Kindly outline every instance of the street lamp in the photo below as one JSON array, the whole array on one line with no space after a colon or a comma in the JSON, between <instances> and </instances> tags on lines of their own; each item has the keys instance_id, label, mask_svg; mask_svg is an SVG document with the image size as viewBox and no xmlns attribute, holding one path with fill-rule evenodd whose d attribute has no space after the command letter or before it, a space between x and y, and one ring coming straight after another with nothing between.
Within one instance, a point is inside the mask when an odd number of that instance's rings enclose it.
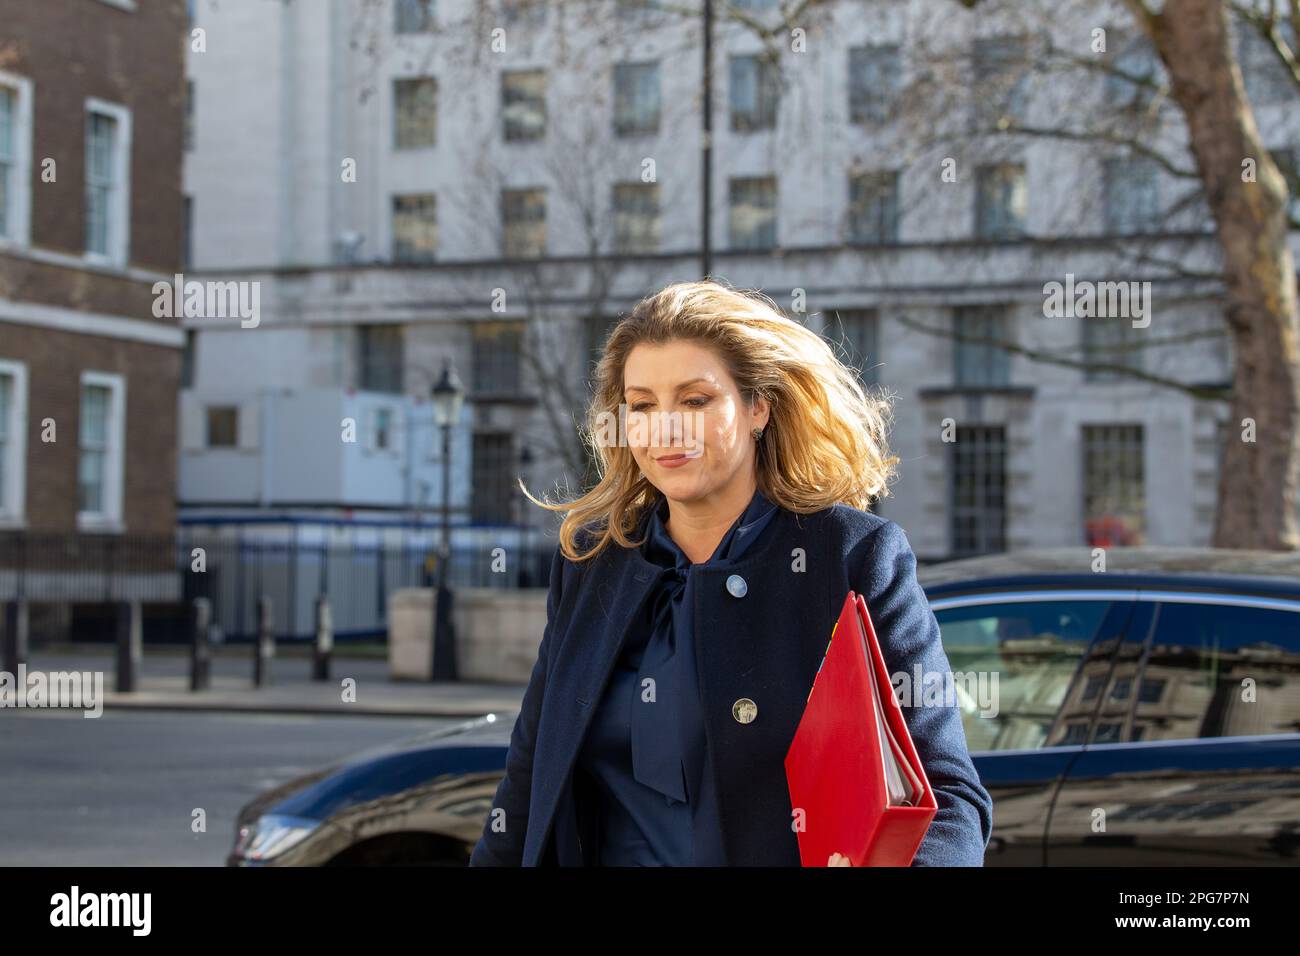
<instances>
[{"instance_id":1,"label":"street lamp","mask_svg":"<svg viewBox=\"0 0 1300 956\"><path fill-rule=\"evenodd\" d=\"M442 431L442 527L438 562L432 646L431 681L458 679L454 627L452 617L451 592L447 585L447 567L450 561L450 481L451 429L458 422L464 398L464 388L451 363L444 363L443 373L431 390L434 422Z\"/></svg>"}]
</instances>

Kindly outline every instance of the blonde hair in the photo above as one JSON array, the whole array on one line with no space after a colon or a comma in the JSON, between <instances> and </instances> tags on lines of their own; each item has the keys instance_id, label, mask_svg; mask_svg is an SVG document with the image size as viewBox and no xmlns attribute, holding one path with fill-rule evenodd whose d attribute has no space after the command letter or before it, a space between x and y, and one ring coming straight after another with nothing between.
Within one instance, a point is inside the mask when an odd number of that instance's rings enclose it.
<instances>
[{"instance_id":1,"label":"blonde hair","mask_svg":"<svg viewBox=\"0 0 1300 956\"><path fill-rule=\"evenodd\" d=\"M886 438L891 416L890 399L863 390L853 369L840 360L823 337L784 315L769 297L715 281L676 282L637 304L612 330L597 366L595 387L581 435L595 457L600 480L576 500L552 503L536 499L519 481L523 493L539 507L566 513L559 530L560 551L573 562L598 556L612 541L626 548L638 545L629 538L658 497L658 490L640 471L628 446L600 441L601 421L618 420L627 357L636 344L691 340L711 348L724 362L747 403L762 395L770 404L770 415L757 451L757 486L769 500L794 513L812 513L839 503L865 509L877 498L885 497L899 459L888 452ZM579 551L578 531L588 534L590 547Z\"/></svg>"}]
</instances>

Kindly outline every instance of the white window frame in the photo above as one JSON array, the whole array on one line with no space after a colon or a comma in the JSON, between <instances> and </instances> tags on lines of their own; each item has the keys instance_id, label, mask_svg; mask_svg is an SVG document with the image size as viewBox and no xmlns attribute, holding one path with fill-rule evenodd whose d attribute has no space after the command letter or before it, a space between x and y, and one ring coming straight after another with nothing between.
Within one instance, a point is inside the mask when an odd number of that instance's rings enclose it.
<instances>
[{"instance_id":1,"label":"white window frame","mask_svg":"<svg viewBox=\"0 0 1300 956\"><path fill-rule=\"evenodd\" d=\"M78 526L80 530L119 531L123 529L124 470L125 452L126 383L124 375L86 370L80 375L80 386L100 386L110 389L110 404L107 418L108 452L105 458L103 499L105 504L104 510L99 512L78 511ZM78 469L80 466L80 418L78 432ZM81 393L79 387L78 396L79 410Z\"/></svg>"},{"instance_id":2,"label":"white window frame","mask_svg":"<svg viewBox=\"0 0 1300 956\"><path fill-rule=\"evenodd\" d=\"M6 430L9 455L5 457L8 471L3 480L4 495L0 502L0 526L7 527L23 526L24 519L26 460L27 396L27 368L24 363L0 358L0 375L12 380L11 397L12 401Z\"/></svg>"},{"instance_id":3,"label":"white window frame","mask_svg":"<svg viewBox=\"0 0 1300 956\"><path fill-rule=\"evenodd\" d=\"M93 97L86 100L85 111L87 127L90 114L104 115L116 120L118 133L113 156L116 171L120 171L120 181L112 196L108 239L109 251L107 255L85 250L83 254L86 261L111 267L126 268L129 258L131 190L132 120L131 109Z\"/></svg>"},{"instance_id":4,"label":"white window frame","mask_svg":"<svg viewBox=\"0 0 1300 956\"><path fill-rule=\"evenodd\" d=\"M135 0L100 0L98 1L109 6L118 8L128 12L134 12L138 9Z\"/></svg>"},{"instance_id":5,"label":"white window frame","mask_svg":"<svg viewBox=\"0 0 1300 956\"><path fill-rule=\"evenodd\" d=\"M11 214L13 220L10 232L0 232L0 244L12 244L18 246L30 246L31 198L31 166L33 119L33 86L30 79L0 70L0 85L16 94L14 144L14 177Z\"/></svg>"}]
</instances>

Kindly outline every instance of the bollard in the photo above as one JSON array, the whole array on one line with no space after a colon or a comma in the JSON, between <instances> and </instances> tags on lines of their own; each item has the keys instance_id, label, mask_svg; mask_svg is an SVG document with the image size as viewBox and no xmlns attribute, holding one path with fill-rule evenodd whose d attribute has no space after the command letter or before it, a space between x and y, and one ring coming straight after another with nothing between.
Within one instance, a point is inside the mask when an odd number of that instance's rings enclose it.
<instances>
[{"instance_id":1,"label":"bollard","mask_svg":"<svg viewBox=\"0 0 1300 956\"><path fill-rule=\"evenodd\" d=\"M117 656L116 690L120 693L130 693L136 690L139 671L142 658L141 604L137 601L115 603L115 621Z\"/></svg>"},{"instance_id":2,"label":"bollard","mask_svg":"<svg viewBox=\"0 0 1300 956\"><path fill-rule=\"evenodd\" d=\"M191 674L190 687L191 691L210 689L211 665L211 602L206 598L200 597L193 600L191 615L191 635L192 639L191 658Z\"/></svg>"},{"instance_id":3,"label":"bollard","mask_svg":"<svg viewBox=\"0 0 1300 956\"><path fill-rule=\"evenodd\" d=\"M254 646L254 687L270 686L271 681L271 667L275 653L275 644L272 629L272 606L269 596L264 595L258 599L258 631Z\"/></svg>"},{"instance_id":4,"label":"bollard","mask_svg":"<svg viewBox=\"0 0 1300 956\"><path fill-rule=\"evenodd\" d=\"M313 679L317 681L329 681L333 639L332 614L328 599L325 595L320 595L316 602L316 631L313 661Z\"/></svg>"},{"instance_id":5,"label":"bollard","mask_svg":"<svg viewBox=\"0 0 1300 956\"><path fill-rule=\"evenodd\" d=\"M4 627L0 668L11 674L17 674L20 664L26 663L28 658L29 619L28 612L29 608L26 600L15 600L4 603Z\"/></svg>"}]
</instances>

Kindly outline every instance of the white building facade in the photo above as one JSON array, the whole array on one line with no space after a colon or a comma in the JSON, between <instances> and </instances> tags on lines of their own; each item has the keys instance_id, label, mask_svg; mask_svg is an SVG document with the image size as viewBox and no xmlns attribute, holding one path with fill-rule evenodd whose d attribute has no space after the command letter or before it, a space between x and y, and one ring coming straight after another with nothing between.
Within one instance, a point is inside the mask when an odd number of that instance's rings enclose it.
<instances>
[{"instance_id":1,"label":"white building facade","mask_svg":"<svg viewBox=\"0 0 1300 956\"><path fill-rule=\"evenodd\" d=\"M468 388L452 441L451 522L489 535L554 520L518 493L517 476L535 492L576 493L585 459L575 434L588 393L586 377L609 323L665 283L700 277L701 168L701 20L617 1L576 4L323 0L319 3L199 5L202 51L189 54L193 139L184 170L190 220L188 279L256 284L261 300L256 327L209 315L188 317L187 380L181 401L180 494L183 521L239 522L256 517L426 527L436 523L443 494L441 445L427 396L448 362ZM738 287L757 288L843 349L868 384L896 397L892 444L901 461L898 481L876 509L904 526L921 560L1035 546L1137 543L1199 546L1210 541L1231 364L1216 273L1217 247L1203 203L1184 199L1195 183L1097 136L1086 147L1057 138L959 135L989 108L1040 126L1074 110L1137 114L1145 101L1097 73L1064 85L1007 65L1033 59L1045 32L1027 19L976 15L947 0L815 4L802 33L781 32L774 67L753 29L723 19L714 37L711 272ZM1260 126L1279 160L1300 144L1300 114L1264 64L1249 73ZM1051 313L1050 283L1120 282L1135 295L1122 314L1103 321ZM1056 24L1054 39L1108 31L1110 62L1140 73L1147 63L1119 5L1090 22ZM1175 117L1143 133L1186 171L1195 167ZM776 17L774 4L748 0L746 16ZM975 78L943 84L945 62Z\"/></svg>"}]
</instances>

